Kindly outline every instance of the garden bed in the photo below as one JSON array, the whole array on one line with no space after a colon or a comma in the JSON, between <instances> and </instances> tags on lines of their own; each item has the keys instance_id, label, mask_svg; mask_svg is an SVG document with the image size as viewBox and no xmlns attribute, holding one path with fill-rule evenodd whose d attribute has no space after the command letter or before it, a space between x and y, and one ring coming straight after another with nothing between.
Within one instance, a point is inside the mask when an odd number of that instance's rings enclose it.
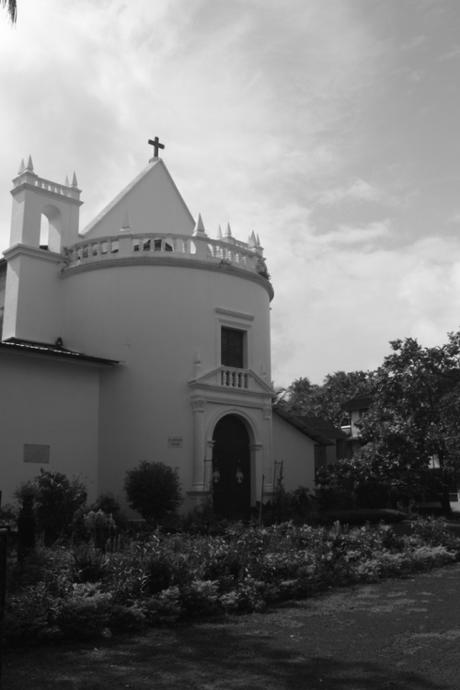
<instances>
[{"instance_id":1,"label":"garden bed","mask_svg":"<svg viewBox=\"0 0 460 690\"><path fill-rule=\"evenodd\" d=\"M398 535L392 527L383 525L348 528L336 523L331 527L296 526L290 523L263 527L231 526L218 536L181 534L169 535L156 531L136 539L113 541L109 552L87 543L35 549L21 564L10 562L4 633L8 644L22 644L69 639L87 639L195 618L264 610L267 605L289 599L307 597L326 589L350 584L374 582L389 576L402 576L459 560L460 540L448 530L446 523L439 520L416 520L411 525L410 533Z\"/></svg>"}]
</instances>

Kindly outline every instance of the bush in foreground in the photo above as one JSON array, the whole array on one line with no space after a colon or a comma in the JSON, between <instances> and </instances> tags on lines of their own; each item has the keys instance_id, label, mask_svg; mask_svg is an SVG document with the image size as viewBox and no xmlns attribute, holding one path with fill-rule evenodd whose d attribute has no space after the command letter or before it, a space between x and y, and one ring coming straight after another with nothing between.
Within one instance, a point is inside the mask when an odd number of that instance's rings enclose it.
<instances>
[{"instance_id":1,"label":"bush in foreground","mask_svg":"<svg viewBox=\"0 0 460 690\"><path fill-rule=\"evenodd\" d=\"M58 539L68 534L70 529L75 512L86 502L87 495L85 486L77 479L69 480L64 474L57 472L45 471L41 469L39 475L33 480L22 486L15 494L21 502L28 499L34 502L35 519L38 532L42 534L46 545L51 545Z\"/></svg>"},{"instance_id":2,"label":"bush in foreground","mask_svg":"<svg viewBox=\"0 0 460 690\"><path fill-rule=\"evenodd\" d=\"M177 474L173 469L161 462L150 462L143 461L135 468L126 472L125 488L129 504L133 509L140 513L145 520L158 524L167 517L175 513L181 501L181 494L179 480Z\"/></svg>"}]
</instances>

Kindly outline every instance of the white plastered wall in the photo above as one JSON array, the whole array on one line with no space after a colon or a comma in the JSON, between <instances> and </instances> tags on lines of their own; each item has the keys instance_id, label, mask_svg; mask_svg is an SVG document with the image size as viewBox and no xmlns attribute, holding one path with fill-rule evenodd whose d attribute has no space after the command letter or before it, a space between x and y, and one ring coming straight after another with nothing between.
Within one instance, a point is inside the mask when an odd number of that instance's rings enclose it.
<instances>
[{"instance_id":1,"label":"white plastered wall","mask_svg":"<svg viewBox=\"0 0 460 690\"><path fill-rule=\"evenodd\" d=\"M94 500L98 491L97 480L98 415L99 407L99 373L96 368L78 363L57 362L44 356L31 356L27 354L0 351L0 415L1 423L0 446L0 487L3 503L12 501L14 492L20 484L31 479L40 473L40 469L62 472L70 478L77 477L83 481L88 490L89 500ZM49 446L49 463L24 462L24 444Z\"/></svg>"},{"instance_id":2,"label":"white plastered wall","mask_svg":"<svg viewBox=\"0 0 460 690\"><path fill-rule=\"evenodd\" d=\"M58 337L62 337L62 294L59 268L61 261L59 255L44 250L19 247L4 253L8 258L5 299L5 305L2 338L7 339L13 337L21 339L47 343L54 343Z\"/></svg>"},{"instance_id":3,"label":"white plastered wall","mask_svg":"<svg viewBox=\"0 0 460 690\"><path fill-rule=\"evenodd\" d=\"M288 491L294 490L301 486L306 487L313 491L315 486L315 442L276 414L273 414L273 453L274 461L278 462L283 461L284 488Z\"/></svg>"}]
</instances>

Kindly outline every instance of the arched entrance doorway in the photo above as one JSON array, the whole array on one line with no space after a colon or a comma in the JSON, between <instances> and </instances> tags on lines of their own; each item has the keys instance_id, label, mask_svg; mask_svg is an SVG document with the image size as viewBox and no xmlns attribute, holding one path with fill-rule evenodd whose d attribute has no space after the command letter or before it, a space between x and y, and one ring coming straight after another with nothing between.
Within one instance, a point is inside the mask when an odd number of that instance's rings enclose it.
<instances>
[{"instance_id":1,"label":"arched entrance doorway","mask_svg":"<svg viewBox=\"0 0 460 690\"><path fill-rule=\"evenodd\" d=\"M213 469L212 477L213 487L213 504L216 515L229 519L248 519L250 511L250 441L248 432L244 423L237 415L229 414L222 418L216 425L213 436L213 457L212 461Z\"/></svg>"}]
</instances>

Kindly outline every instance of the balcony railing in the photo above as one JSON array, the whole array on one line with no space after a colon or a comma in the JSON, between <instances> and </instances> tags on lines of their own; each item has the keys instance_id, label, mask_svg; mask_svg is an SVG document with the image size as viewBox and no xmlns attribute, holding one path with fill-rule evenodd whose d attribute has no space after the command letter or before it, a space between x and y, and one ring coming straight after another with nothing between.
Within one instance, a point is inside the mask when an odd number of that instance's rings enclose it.
<instances>
[{"instance_id":1,"label":"balcony railing","mask_svg":"<svg viewBox=\"0 0 460 690\"><path fill-rule=\"evenodd\" d=\"M68 183L64 184L56 182L40 177L30 169L24 169L13 181L14 187L17 187L25 183L42 190L70 198L76 201L80 201L80 191L77 186L75 177L75 183L69 184Z\"/></svg>"},{"instance_id":2,"label":"balcony railing","mask_svg":"<svg viewBox=\"0 0 460 690\"><path fill-rule=\"evenodd\" d=\"M220 381L222 386L239 389L248 389L249 385L249 373L247 370L227 367L221 367L220 372Z\"/></svg>"},{"instance_id":3,"label":"balcony railing","mask_svg":"<svg viewBox=\"0 0 460 690\"><path fill-rule=\"evenodd\" d=\"M65 256L66 268L72 268L89 264L122 259L130 259L135 260L141 257L155 256L172 257L186 261L192 259L236 266L267 277L266 269L262 249L258 247L252 247L242 242L231 239L225 240L196 236L188 236L176 234L143 234L121 233L116 235L99 238L84 240L65 249Z\"/></svg>"}]
</instances>

